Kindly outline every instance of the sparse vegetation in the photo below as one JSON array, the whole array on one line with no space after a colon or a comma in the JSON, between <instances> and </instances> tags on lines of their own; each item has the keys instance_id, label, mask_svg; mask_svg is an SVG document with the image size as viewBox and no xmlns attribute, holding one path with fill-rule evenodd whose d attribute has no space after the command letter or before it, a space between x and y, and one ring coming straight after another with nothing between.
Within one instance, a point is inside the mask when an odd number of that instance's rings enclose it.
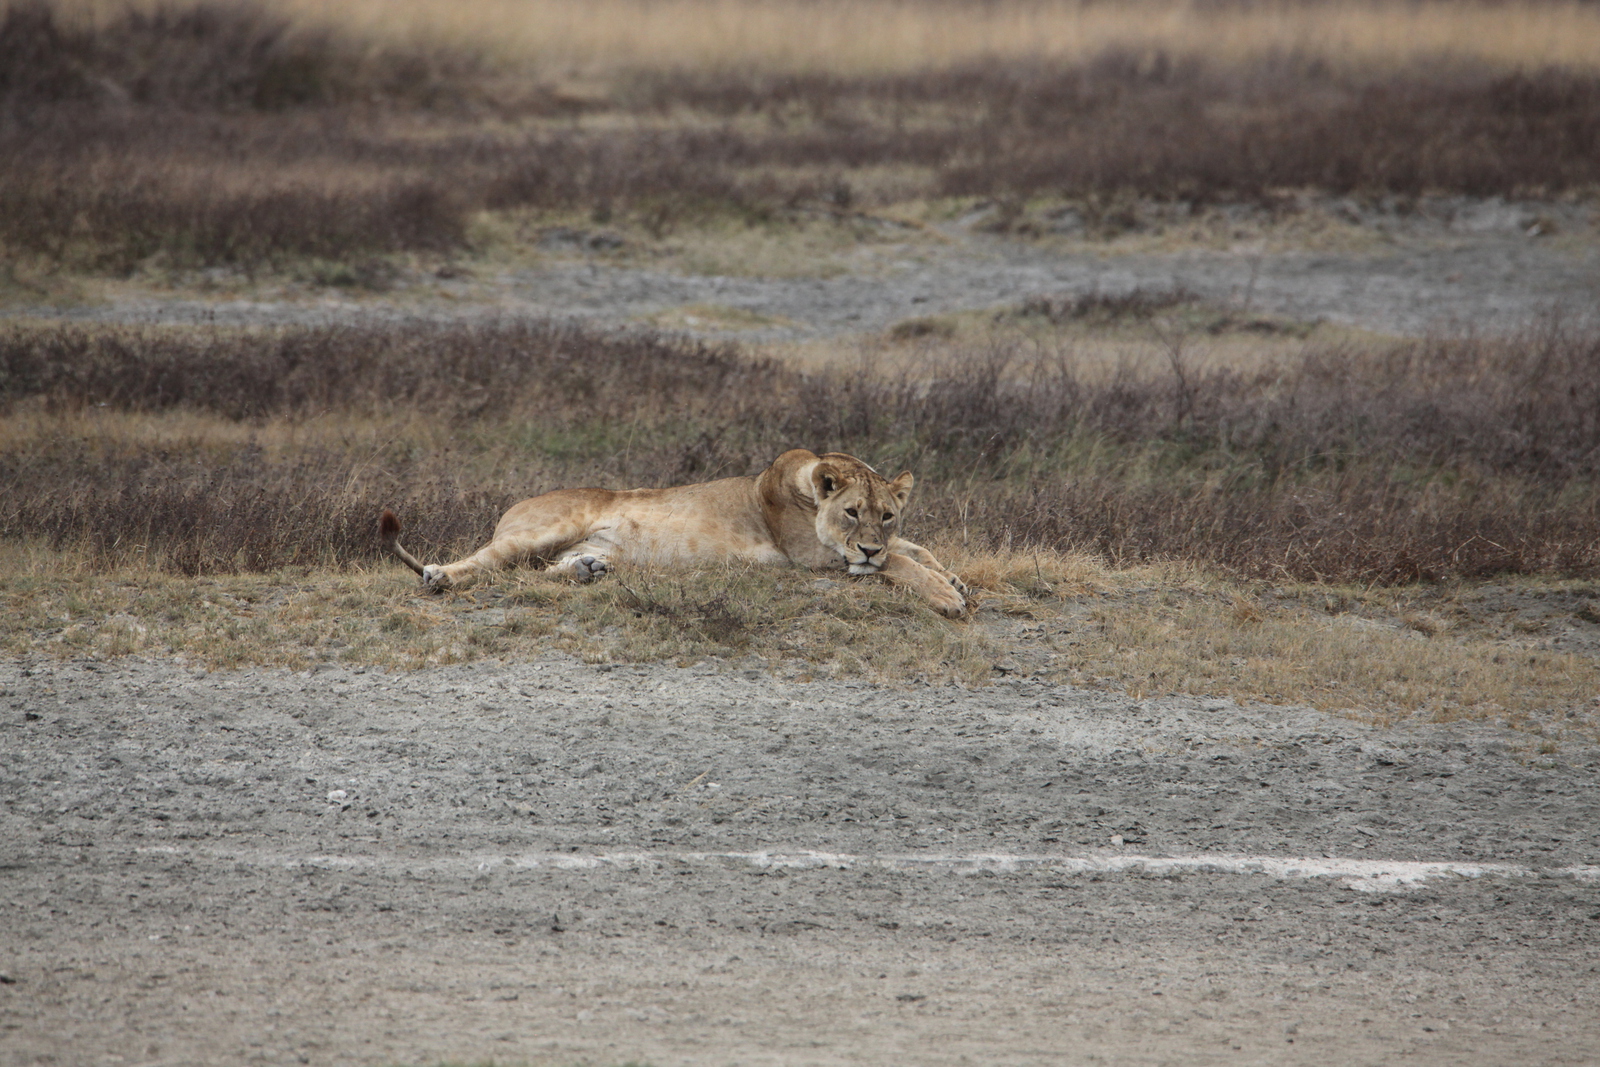
<instances>
[{"instance_id":1,"label":"sparse vegetation","mask_svg":"<svg viewBox=\"0 0 1600 1067\"><path fill-rule=\"evenodd\" d=\"M884 585L735 568L696 573L635 571L617 581L575 586L523 572L467 597L419 598L414 583L396 572L343 574L297 571L192 578L126 567L111 581L91 570L75 571L56 554L51 576L19 575L5 580L5 594L17 609L0 628L0 646L15 654L47 650L68 655L176 654L210 668L282 664L300 669L329 660L405 669L500 656L526 657L562 651L594 662L662 660L691 663L710 656L747 657L801 674L976 680L988 676L996 657L992 643L980 634L949 629L903 592ZM846 648L862 621L870 619L876 639L872 650Z\"/></svg>"},{"instance_id":2,"label":"sparse vegetation","mask_svg":"<svg viewBox=\"0 0 1600 1067\"><path fill-rule=\"evenodd\" d=\"M662 661L686 664L712 658L793 678L860 677L897 684L1025 678L1123 690L1137 698L1179 693L1305 705L1391 722L1413 716L1439 721L1488 719L1550 738L1593 737L1600 726L1600 666L1596 657L1530 644L1514 609L1488 608L1471 586L1338 591L1326 586L1271 586L1227 581L1180 563L1110 569L1091 557L1044 552L952 554L956 567L985 590L987 610L971 623L950 625L904 591L884 585L766 569L714 568L694 572L641 570L583 587L523 571L462 596L423 597L408 572L297 568L266 573L187 577L133 565L108 573L76 556L7 542L0 590L10 609L0 621L0 648L11 654L103 657L161 654L213 669L266 665L305 669L327 662L405 669L499 657L521 660L561 652L592 663ZM1598 591L1594 582L1529 585L1517 604L1582 603ZM1536 624L1560 624L1563 607Z\"/></svg>"},{"instance_id":3,"label":"sparse vegetation","mask_svg":"<svg viewBox=\"0 0 1600 1067\"><path fill-rule=\"evenodd\" d=\"M851 72L726 64L695 68L608 68L583 95L564 90L558 72L489 56L479 45L389 38L375 43L271 4L208 0L172 7L128 7L92 20L45 0L12 0L0 15L0 256L46 269L122 273L218 267L289 272L308 258L331 279L383 278L374 256L453 256L474 247L474 221L486 214L626 221L652 238L703 225L784 226L821 216L847 223L864 210L965 197L997 205L992 226L1028 236L1056 228L1034 208L1043 199L1088 237L1114 237L1136 222L1141 197L1196 210L1231 200L1257 203L1279 215L1304 209L1296 190L1404 203L1423 194L1550 196L1587 192L1600 183L1600 69L1421 52L1409 63L1334 64L1312 51L1207 54L1173 43L1108 44L1094 53L954 57L922 68ZM907 5L869 5L904 15Z\"/></svg>"},{"instance_id":4,"label":"sparse vegetation","mask_svg":"<svg viewBox=\"0 0 1600 1067\"><path fill-rule=\"evenodd\" d=\"M483 537L505 506L544 487L578 484L662 485L755 471L795 443L847 451L919 474L922 526L937 542L1095 552L1117 566L1167 557L1207 561L1244 576L1392 583L1501 574L1594 575L1600 563L1600 338L1554 320L1526 336L1304 346L1292 359L1251 370L1190 368L1176 338L1164 367L1081 374L1073 341L1054 349L945 350L912 374L809 373L685 339L524 322L235 332L13 325L0 331L0 398L10 410L0 463L17 490L0 503L0 536L45 536L58 546L90 546L112 566L136 549L190 573L371 560L370 521L384 505L397 506L426 555L458 554Z\"/></svg>"}]
</instances>

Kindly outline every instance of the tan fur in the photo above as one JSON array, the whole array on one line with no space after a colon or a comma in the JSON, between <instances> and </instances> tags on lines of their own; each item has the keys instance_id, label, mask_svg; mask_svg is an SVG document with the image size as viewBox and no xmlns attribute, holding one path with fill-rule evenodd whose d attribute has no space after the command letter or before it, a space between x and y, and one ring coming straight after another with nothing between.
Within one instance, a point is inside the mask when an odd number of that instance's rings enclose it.
<instances>
[{"instance_id":1,"label":"tan fur","mask_svg":"<svg viewBox=\"0 0 1600 1067\"><path fill-rule=\"evenodd\" d=\"M852 455L794 450L784 453L762 474L664 489L562 489L517 503L500 520L489 543L468 557L442 566L424 566L399 544L400 522L386 509L379 521L383 545L418 573L431 591L463 587L483 574L522 563L538 564L582 582L602 576L618 564L686 564L733 561L768 564L791 563L819 570L845 570L856 575L876 574L918 592L939 612L955 618L966 610L961 584L929 551L893 533L915 480L908 470L889 482Z\"/></svg>"}]
</instances>

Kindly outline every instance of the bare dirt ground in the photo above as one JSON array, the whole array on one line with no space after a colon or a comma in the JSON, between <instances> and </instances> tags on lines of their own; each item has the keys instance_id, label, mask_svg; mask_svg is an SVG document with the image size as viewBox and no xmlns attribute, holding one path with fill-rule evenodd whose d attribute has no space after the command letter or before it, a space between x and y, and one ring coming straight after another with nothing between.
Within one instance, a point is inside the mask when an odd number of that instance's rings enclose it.
<instances>
[{"instance_id":1,"label":"bare dirt ground","mask_svg":"<svg viewBox=\"0 0 1600 1067\"><path fill-rule=\"evenodd\" d=\"M0 1064L503 1064L1600 1063L1600 747L1571 739L1544 753L1530 735L1461 724L1380 729L1305 710L1175 698L1144 701L1027 678L1030 654L1019 646L1020 671L980 689L785 680L736 664L589 666L562 657L395 673L356 670L200 672L168 660L10 660L0 674ZM1489 329L1517 324L1555 302L1592 310L1600 267L1590 245L1529 236L1514 204L1353 253L1236 251L1102 255L990 238L975 224L860 273L804 281L707 277L614 264L582 250L462 286L454 301L418 292L329 303L136 295L50 314L124 321L273 322L416 314L573 313L625 321L700 300L788 321L759 335L800 338L882 328L906 316L1013 304L1030 294L1172 283L1276 313L1407 333L1445 320Z\"/></svg>"},{"instance_id":2,"label":"bare dirt ground","mask_svg":"<svg viewBox=\"0 0 1600 1067\"><path fill-rule=\"evenodd\" d=\"M556 659L395 674L355 671L202 673L159 661L9 663L0 667L3 766L0 1062L9 1064L424 1063L1164 1063L1594 1062L1600 1034L1600 748L1567 745L1555 759L1531 754L1524 738L1464 727L1381 731L1309 712L1177 699L1148 701L1023 681L970 690L788 682L725 665L597 667Z\"/></svg>"}]
</instances>

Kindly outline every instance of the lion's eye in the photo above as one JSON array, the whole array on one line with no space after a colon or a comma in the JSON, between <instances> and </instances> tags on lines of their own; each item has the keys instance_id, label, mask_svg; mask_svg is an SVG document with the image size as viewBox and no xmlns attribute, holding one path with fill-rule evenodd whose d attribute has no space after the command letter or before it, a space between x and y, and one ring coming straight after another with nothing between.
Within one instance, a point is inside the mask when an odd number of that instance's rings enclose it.
<instances>
[{"instance_id":1,"label":"lion's eye","mask_svg":"<svg viewBox=\"0 0 1600 1067\"><path fill-rule=\"evenodd\" d=\"M893 521L895 516L891 513L885 513L883 517L883 523L889 523Z\"/></svg>"},{"instance_id":2,"label":"lion's eye","mask_svg":"<svg viewBox=\"0 0 1600 1067\"><path fill-rule=\"evenodd\" d=\"M855 520L858 516L857 508L846 508L846 515Z\"/></svg>"}]
</instances>

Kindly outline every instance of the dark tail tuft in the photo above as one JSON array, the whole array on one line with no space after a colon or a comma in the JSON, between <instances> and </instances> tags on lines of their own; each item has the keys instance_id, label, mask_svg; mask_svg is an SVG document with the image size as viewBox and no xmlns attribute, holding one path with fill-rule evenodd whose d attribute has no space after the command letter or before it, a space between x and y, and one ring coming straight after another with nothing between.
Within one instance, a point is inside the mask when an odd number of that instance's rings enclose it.
<instances>
[{"instance_id":1,"label":"dark tail tuft","mask_svg":"<svg viewBox=\"0 0 1600 1067\"><path fill-rule=\"evenodd\" d=\"M401 524L391 509L384 509L379 518L379 530L381 542L385 550L393 554L419 575L424 574L424 565L401 546L398 540Z\"/></svg>"}]
</instances>

